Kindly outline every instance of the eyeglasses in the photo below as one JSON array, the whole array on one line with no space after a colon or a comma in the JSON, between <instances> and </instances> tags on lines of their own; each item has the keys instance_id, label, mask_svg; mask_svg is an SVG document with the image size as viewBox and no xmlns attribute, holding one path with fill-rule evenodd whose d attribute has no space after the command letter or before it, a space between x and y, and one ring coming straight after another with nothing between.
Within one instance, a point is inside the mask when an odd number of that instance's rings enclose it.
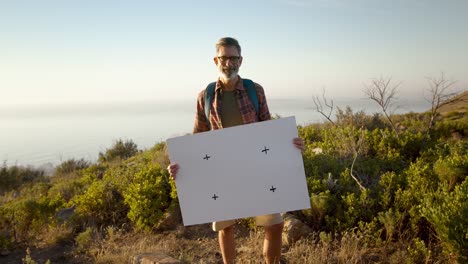
<instances>
[{"instance_id":1,"label":"eyeglasses","mask_svg":"<svg viewBox=\"0 0 468 264\"><path fill-rule=\"evenodd\" d=\"M222 63L227 62L229 60L233 63L238 63L241 58L241 56L219 56L221 57L217 57Z\"/></svg>"}]
</instances>

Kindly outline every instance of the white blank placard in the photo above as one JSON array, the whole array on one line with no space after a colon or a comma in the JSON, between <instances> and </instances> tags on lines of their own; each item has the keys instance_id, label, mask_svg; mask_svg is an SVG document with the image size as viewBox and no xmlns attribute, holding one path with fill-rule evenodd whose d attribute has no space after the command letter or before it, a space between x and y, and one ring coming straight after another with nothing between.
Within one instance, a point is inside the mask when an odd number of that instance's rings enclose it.
<instances>
[{"instance_id":1,"label":"white blank placard","mask_svg":"<svg viewBox=\"0 0 468 264\"><path fill-rule=\"evenodd\" d=\"M172 163L178 163L180 167L176 179L176 184L184 225L190 225L276 213L310 208L310 200L306 183L301 151L293 146L292 140L297 136L297 129L294 117L284 118L178 137L167 139L167 145L170 159Z\"/></svg>"}]
</instances>

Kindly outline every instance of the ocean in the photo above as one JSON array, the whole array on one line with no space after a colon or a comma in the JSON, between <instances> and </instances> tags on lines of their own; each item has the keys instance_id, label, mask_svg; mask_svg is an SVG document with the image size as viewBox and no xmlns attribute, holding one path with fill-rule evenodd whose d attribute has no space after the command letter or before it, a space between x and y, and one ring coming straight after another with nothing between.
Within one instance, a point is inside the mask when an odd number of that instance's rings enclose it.
<instances>
[{"instance_id":1,"label":"ocean","mask_svg":"<svg viewBox=\"0 0 468 264\"><path fill-rule=\"evenodd\" d=\"M117 139L131 140L137 144L139 149L147 149L168 138L187 134L191 132L195 113L195 101L166 101L162 102L115 103L62 105L0 106L0 158L3 164L8 166L17 165L40 167L44 166L53 167L69 159L84 159L92 162L96 161L99 153L111 147ZM295 116L298 125L304 125L326 121L321 115L315 111L312 97L300 99L269 99L270 112L282 117ZM342 99L334 101L335 107L345 108L348 104L355 112L362 110L370 114L379 112L379 107L373 102L368 99ZM417 99L409 100L401 100L397 101L400 107L394 112L401 113L413 111L420 112L427 110L431 106L426 101Z\"/></svg>"}]
</instances>

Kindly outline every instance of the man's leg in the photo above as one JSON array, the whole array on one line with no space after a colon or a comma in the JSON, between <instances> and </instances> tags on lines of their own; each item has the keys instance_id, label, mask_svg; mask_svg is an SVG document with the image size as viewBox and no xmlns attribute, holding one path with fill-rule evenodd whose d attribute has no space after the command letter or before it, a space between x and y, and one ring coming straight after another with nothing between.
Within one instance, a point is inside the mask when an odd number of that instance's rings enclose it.
<instances>
[{"instance_id":1,"label":"man's leg","mask_svg":"<svg viewBox=\"0 0 468 264\"><path fill-rule=\"evenodd\" d=\"M227 264L235 263L236 254L235 247L234 229L234 225L229 226L223 229L218 232L219 243L224 263Z\"/></svg>"},{"instance_id":2,"label":"man's leg","mask_svg":"<svg viewBox=\"0 0 468 264\"><path fill-rule=\"evenodd\" d=\"M265 236L263 253L265 260L267 264L280 263L281 252L282 240L282 234L284 223L283 222L269 226L265 226Z\"/></svg>"}]
</instances>

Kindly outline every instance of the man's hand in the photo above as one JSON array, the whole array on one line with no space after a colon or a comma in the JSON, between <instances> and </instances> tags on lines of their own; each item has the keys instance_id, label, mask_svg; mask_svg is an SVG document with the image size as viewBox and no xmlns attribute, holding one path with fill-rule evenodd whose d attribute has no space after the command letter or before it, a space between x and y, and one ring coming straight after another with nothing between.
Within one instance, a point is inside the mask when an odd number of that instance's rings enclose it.
<instances>
[{"instance_id":1,"label":"man's hand","mask_svg":"<svg viewBox=\"0 0 468 264\"><path fill-rule=\"evenodd\" d=\"M179 165L176 163L172 163L174 164L170 164L167 168L168 171L170 175L170 178L173 180L177 179L176 178L177 173L179 169Z\"/></svg>"},{"instance_id":2,"label":"man's hand","mask_svg":"<svg viewBox=\"0 0 468 264\"><path fill-rule=\"evenodd\" d=\"M305 149L303 139L299 137L293 139L293 143L297 149L298 148L302 153Z\"/></svg>"}]
</instances>

